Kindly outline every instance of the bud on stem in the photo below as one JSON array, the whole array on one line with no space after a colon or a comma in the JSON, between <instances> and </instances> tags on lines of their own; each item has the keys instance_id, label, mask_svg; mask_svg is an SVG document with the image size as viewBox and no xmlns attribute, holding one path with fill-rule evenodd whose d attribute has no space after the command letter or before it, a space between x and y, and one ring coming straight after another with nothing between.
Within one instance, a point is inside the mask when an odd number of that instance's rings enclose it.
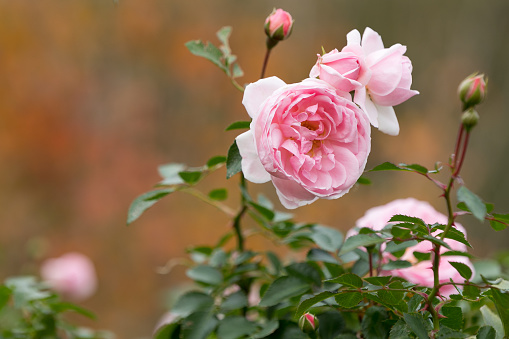
<instances>
[{"instance_id":1,"label":"bud on stem","mask_svg":"<svg viewBox=\"0 0 509 339\"><path fill-rule=\"evenodd\" d=\"M485 81L484 74L476 75L478 74L474 73L461 82L458 88L458 94L460 98L464 105L465 110L476 105L480 104L484 99L486 95L487 87L487 81Z\"/></svg>"},{"instance_id":2,"label":"bud on stem","mask_svg":"<svg viewBox=\"0 0 509 339\"><path fill-rule=\"evenodd\" d=\"M306 313L300 317L299 322L299 326L302 331L307 334L314 334L317 330L319 325L319 321L318 320L314 315L309 313Z\"/></svg>"},{"instance_id":3,"label":"bud on stem","mask_svg":"<svg viewBox=\"0 0 509 339\"><path fill-rule=\"evenodd\" d=\"M477 124L479 119L479 115L475 109L474 108L470 108L463 112L461 119L463 125L468 133L472 129Z\"/></svg>"}]
</instances>

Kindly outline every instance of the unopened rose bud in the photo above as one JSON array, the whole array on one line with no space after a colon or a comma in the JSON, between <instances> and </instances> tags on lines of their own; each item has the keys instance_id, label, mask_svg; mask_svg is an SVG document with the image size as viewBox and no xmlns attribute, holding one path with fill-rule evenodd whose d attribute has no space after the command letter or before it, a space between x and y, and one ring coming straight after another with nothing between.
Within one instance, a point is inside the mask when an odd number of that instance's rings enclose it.
<instances>
[{"instance_id":1,"label":"unopened rose bud","mask_svg":"<svg viewBox=\"0 0 509 339\"><path fill-rule=\"evenodd\" d=\"M303 315L302 315L299 320L299 326L300 328L303 332L308 334L315 333L318 328L319 324L319 321L313 314L307 313Z\"/></svg>"},{"instance_id":2,"label":"unopened rose bud","mask_svg":"<svg viewBox=\"0 0 509 339\"><path fill-rule=\"evenodd\" d=\"M477 124L479 119L479 115L475 109L471 108L467 109L469 110L464 111L461 118L462 119L462 123L465 127L467 131L469 131Z\"/></svg>"},{"instance_id":3,"label":"unopened rose bud","mask_svg":"<svg viewBox=\"0 0 509 339\"><path fill-rule=\"evenodd\" d=\"M267 46L270 48L274 47L279 41L284 40L289 37L292 31L293 25L293 19L289 13L281 9L274 9L272 13L269 15L265 21L265 31L268 37Z\"/></svg>"},{"instance_id":4,"label":"unopened rose bud","mask_svg":"<svg viewBox=\"0 0 509 339\"><path fill-rule=\"evenodd\" d=\"M486 95L487 88L487 84L484 78L484 74L478 75L474 73L461 82L458 89L458 93L461 100L464 104L465 108L472 107L482 102Z\"/></svg>"}]
</instances>

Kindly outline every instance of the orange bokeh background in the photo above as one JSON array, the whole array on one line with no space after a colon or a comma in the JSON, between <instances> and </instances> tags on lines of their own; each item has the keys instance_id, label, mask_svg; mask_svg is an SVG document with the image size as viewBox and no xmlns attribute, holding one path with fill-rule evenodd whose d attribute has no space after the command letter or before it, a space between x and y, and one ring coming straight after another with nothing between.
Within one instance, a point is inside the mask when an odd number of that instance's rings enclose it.
<instances>
[{"instance_id":1,"label":"orange bokeh background","mask_svg":"<svg viewBox=\"0 0 509 339\"><path fill-rule=\"evenodd\" d=\"M182 267L162 276L155 271L171 259L185 256L185 247L198 244L213 244L228 228L228 219L218 211L187 195L176 194L164 199L130 227L124 226L130 202L158 181L157 165L174 162L198 166L214 155L224 155L237 132L222 132L230 122L248 119L241 103L242 96L212 64L189 53L183 43L193 39L217 41L214 33L225 24L233 26L231 46L246 74L239 82L248 83L257 80L264 52L263 21L275 5L289 11L296 21L292 37L275 48L266 74L279 76L289 83L305 79L323 45L326 51L344 46L348 30L369 26L381 34L387 46L399 42L407 46L414 68L414 85L422 94L396 108L402 130L398 137L390 137L373 130L373 147L367 168L385 161L419 163L431 168L436 161L446 162L453 146L460 112L455 88L464 77L476 70L489 75L489 100L479 107L480 123L474 131L462 176L469 188L497 206L500 212L509 212L507 160L509 113L503 100L509 89L509 20L509 3L505 0L353 1L207 1L119 0L118 4L107 0L74 1L52 0L0 0L0 271L0 277L22 274L37 274L41 260L75 250L90 256L96 265L100 284L96 295L82 304L97 314L99 320L82 322L95 328L111 329L120 338L149 338L154 325L168 303L167 289L181 285L185 278ZM296 211L298 221L316 221L346 231L367 208L408 196L430 201L438 210L445 211L437 189L423 178L404 173L371 173L372 185L356 189L338 201L320 201ZM487 256L507 247L508 231L496 232L469 217L459 220L467 229L476 255ZM229 187L232 197L227 202L235 208L236 180L225 182L223 170L208 177L200 188ZM276 200L272 186L268 184L252 188ZM248 244L258 248L273 246L259 237Z\"/></svg>"}]
</instances>

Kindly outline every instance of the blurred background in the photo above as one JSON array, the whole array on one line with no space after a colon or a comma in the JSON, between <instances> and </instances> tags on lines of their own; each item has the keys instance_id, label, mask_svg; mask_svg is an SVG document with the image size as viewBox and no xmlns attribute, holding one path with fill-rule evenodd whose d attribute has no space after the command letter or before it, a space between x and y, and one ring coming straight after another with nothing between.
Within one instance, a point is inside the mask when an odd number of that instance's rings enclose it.
<instances>
[{"instance_id":1,"label":"blurred background","mask_svg":"<svg viewBox=\"0 0 509 339\"><path fill-rule=\"evenodd\" d=\"M275 6L289 11L295 19L293 35L274 49L267 72L291 83L306 78L321 49L343 48L349 30L370 27L382 35L386 47L396 43L406 44L413 66L414 88L422 93L396 108L402 133L395 138L373 130L373 146L367 169L385 161L413 163L417 162L431 169L436 161L446 162L452 151L461 111L455 92L460 81L475 70L486 73L489 78L489 99L479 107L480 123L474 130L462 177L470 189L496 205L497 211L509 213L509 158L509 113L503 98L509 91L509 1L487 0L281 1L196 0L192 1L151 0L87 1L47 0L0 0L0 278L21 274L37 274L41 260L71 251L83 252L94 260L99 276L98 293L82 304L96 313L99 320L82 322L90 326L112 330L121 338L148 338L159 316L164 312L168 289L185 281L184 269L178 268L163 276L155 271L169 260L185 256L186 246L213 243L228 230L228 219L217 210L181 193L167 197L129 227L124 224L130 201L159 181L156 166L174 161L200 167L213 155L225 155L237 132L222 132L231 122L248 118L241 104L242 96L219 70L207 61L190 54L183 44L192 39L217 41L214 33L224 25L234 26L230 44L246 74L239 82L248 83L258 79L264 53L263 21ZM368 208L409 196L430 201L439 211L445 211L438 189L421 177L405 173L368 173L373 185L356 188L338 201L320 201L296 211L296 220L318 222L347 231ZM509 230L498 232L468 216L459 220L466 228L476 256L489 257L507 248ZM224 169L206 179L200 188L229 187L233 197L226 201L235 207L236 179L226 182ZM271 183L253 188L277 201ZM254 239L251 246L272 246L259 239Z\"/></svg>"}]
</instances>

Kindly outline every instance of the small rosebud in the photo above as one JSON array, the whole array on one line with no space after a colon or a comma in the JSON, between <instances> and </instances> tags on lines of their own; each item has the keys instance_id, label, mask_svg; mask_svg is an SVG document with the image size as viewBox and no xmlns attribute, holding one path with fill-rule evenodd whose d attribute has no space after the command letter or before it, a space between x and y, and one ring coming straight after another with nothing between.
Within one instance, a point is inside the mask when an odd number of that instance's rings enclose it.
<instances>
[{"instance_id":1,"label":"small rosebud","mask_svg":"<svg viewBox=\"0 0 509 339\"><path fill-rule=\"evenodd\" d=\"M465 127L467 131L470 131L477 123L479 119L479 115L475 109L471 108L467 109L469 110L464 111L461 118L462 119L462 123Z\"/></svg>"},{"instance_id":2,"label":"small rosebud","mask_svg":"<svg viewBox=\"0 0 509 339\"><path fill-rule=\"evenodd\" d=\"M303 315L302 315L299 320L299 326L301 330L305 333L309 334L314 333L318 329L319 323L318 319L312 314L308 313L307 313Z\"/></svg>"},{"instance_id":3,"label":"small rosebud","mask_svg":"<svg viewBox=\"0 0 509 339\"><path fill-rule=\"evenodd\" d=\"M276 45L279 41L287 39L290 35L292 31L293 27L293 19L289 13L281 9L274 9L272 13L266 18L265 23L265 31L268 37L267 45L272 44L270 48Z\"/></svg>"},{"instance_id":4,"label":"small rosebud","mask_svg":"<svg viewBox=\"0 0 509 339\"><path fill-rule=\"evenodd\" d=\"M484 74L476 75L478 74L474 73L461 82L458 88L458 93L461 100L464 104L465 108L472 107L482 102L486 95L487 87L487 83L484 78Z\"/></svg>"}]
</instances>

